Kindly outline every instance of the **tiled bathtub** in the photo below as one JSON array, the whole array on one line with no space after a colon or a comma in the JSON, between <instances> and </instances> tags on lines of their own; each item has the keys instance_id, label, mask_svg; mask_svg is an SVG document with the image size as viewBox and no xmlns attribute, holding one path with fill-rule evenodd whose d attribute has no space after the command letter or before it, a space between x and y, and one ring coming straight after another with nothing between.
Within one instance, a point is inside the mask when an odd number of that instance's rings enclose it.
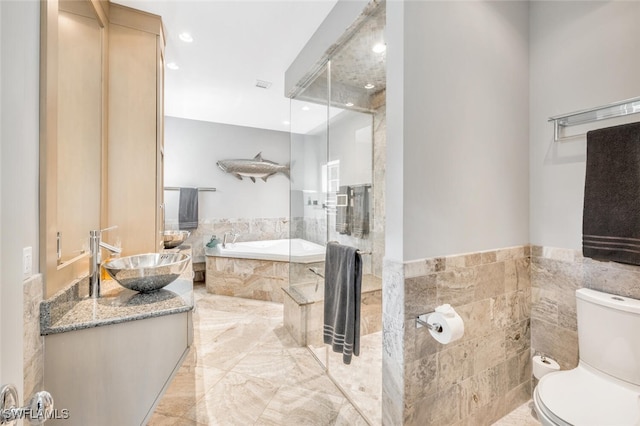
<instances>
[{"instance_id":1,"label":"tiled bathtub","mask_svg":"<svg viewBox=\"0 0 640 426\"><path fill-rule=\"evenodd\" d=\"M324 247L304 240L296 239L275 240L244 242L229 244L224 249L219 245L214 248L206 248L206 269L205 280L208 293L283 303L282 287L287 287L289 282L290 267L289 258L296 265L302 265L297 268L314 265L324 260Z\"/></svg>"}]
</instances>

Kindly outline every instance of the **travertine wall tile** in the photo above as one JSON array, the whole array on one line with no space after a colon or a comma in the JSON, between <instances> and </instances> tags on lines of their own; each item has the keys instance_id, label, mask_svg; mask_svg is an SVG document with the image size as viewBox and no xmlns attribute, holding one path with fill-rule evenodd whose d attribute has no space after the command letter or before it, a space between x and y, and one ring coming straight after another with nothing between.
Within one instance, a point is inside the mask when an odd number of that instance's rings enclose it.
<instances>
[{"instance_id":1,"label":"travertine wall tile","mask_svg":"<svg viewBox=\"0 0 640 426\"><path fill-rule=\"evenodd\" d=\"M383 376L382 385L382 425L389 426L402 424L405 416L405 340L404 301L404 265L400 262L385 259L383 269L383 343L382 372ZM415 351L413 344L410 351ZM408 328L415 334L415 330Z\"/></svg>"},{"instance_id":2,"label":"travertine wall tile","mask_svg":"<svg viewBox=\"0 0 640 426\"><path fill-rule=\"evenodd\" d=\"M505 266L504 262L498 262L481 265L476 267L476 273L477 281L475 287L475 291L474 300L479 300L504 294L505 290Z\"/></svg>"},{"instance_id":3,"label":"travertine wall tile","mask_svg":"<svg viewBox=\"0 0 640 426\"><path fill-rule=\"evenodd\" d=\"M498 330L482 338L475 339L471 341L473 350L473 372L479 372L495 366L497 362L505 361L506 355L506 348L505 333L504 329L498 329Z\"/></svg>"},{"instance_id":4,"label":"travertine wall tile","mask_svg":"<svg viewBox=\"0 0 640 426\"><path fill-rule=\"evenodd\" d=\"M237 241L251 241L284 239L289 238L289 218L284 217L274 218L217 218L200 218L197 229L191 230L191 234L184 244L191 245L193 259L194 263L200 263L205 261L204 245L208 242L212 235L216 235L221 241L225 232L238 233ZM165 222L165 228L168 230L178 230L178 221L176 220Z\"/></svg>"},{"instance_id":5,"label":"travertine wall tile","mask_svg":"<svg viewBox=\"0 0 640 426\"><path fill-rule=\"evenodd\" d=\"M215 294L278 302L283 303L282 288L288 285L289 276L288 271L288 262L278 262L262 260L229 258L206 256L206 273L205 280L207 291ZM279 263L284 265L274 266Z\"/></svg>"},{"instance_id":6,"label":"travertine wall tile","mask_svg":"<svg viewBox=\"0 0 640 426\"><path fill-rule=\"evenodd\" d=\"M40 335L40 304L44 299L44 291L43 278L41 274L36 274L23 282L23 355L24 371L23 384L24 394L23 399L28 400L34 392L44 390L44 337Z\"/></svg>"},{"instance_id":7,"label":"travertine wall tile","mask_svg":"<svg viewBox=\"0 0 640 426\"><path fill-rule=\"evenodd\" d=\"M408 278L405 281L405 297L406 303L404 308L406 319L414 318L422 314L433 311L437 304L437 291L436 274L430 274L430 275Z\"/></svg>"},{"instance_id":8,"label":"travertine wall tile","mask_svg":"<svg viewBox=\"0 0 640 426\"><path fill-rule=\"evenodd\" d=\"M404 289L405 326L403 343L404 379L404 406L403 425L489 424L506 414L506 398L516 390L530 387L531 290L529 248L520 246L495 250L414 261L405 264ZM450 303L461 316L465 324L465 334L461 340L443 346L433 339L427 329L415 329L415 315L431 311L435 305ZM394 282L394 288L401 288Z\"/></svg>"},{"instance_id":9,"label":"travertine wall tile","mask_svg":"<svg viewBox=\"0 0 640 426\"><path fill-rule=\"evenodd\" d=\"M303 346L307 345L306 338L306 331L305 327L306 321L306 311L305 306L299 306L297 302L291 298L289 294L285 293L283 297L283 325L285 328L294 339L298 345Z\"/></svg>"},{"instance_id":10,"label":"travertine wall tile","mask_svg":"<svg viewBox=\"0 0 640 426\"><path fill-rule=\"evenodd\" d=\"M582 257L581 252L576 250L559 248L532 246L531 275L531 350L536 353L543 353L555 359L563 369L574 368L578 362L578 346L575 290L585 287L614 294L640 299L640 267L633 265L626 265L613 262L604 262ZM530 369L530 363L524 367Z\"/></svg>"},{"instance_id":11,"label":"travertine wall tile","mask_svg":"<svg viewBox=\"0 0 640 426\"><path fill-rule=\"evenodd\" d=\"M437 275L437 305L441 304L448 303L454 306L462 305L470 303L475 300L476 285L477 277L475 268L456 268L451 270L447 270Z\"/></svg>"}]
</instances>

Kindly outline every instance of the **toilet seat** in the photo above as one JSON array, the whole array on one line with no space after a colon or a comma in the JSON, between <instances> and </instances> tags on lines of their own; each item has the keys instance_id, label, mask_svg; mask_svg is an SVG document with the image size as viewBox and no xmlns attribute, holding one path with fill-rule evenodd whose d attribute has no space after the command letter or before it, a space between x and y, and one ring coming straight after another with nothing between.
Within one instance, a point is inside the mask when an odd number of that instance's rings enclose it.
<instances>
[{"instance_id":1,"label":"toilet seat","mask_svg":"<svg viewBox=\"0 0 640 426\"><path fill-rule=\"evenodd\" d=\"M536 388L534 394L534 403L541 417L551 424L563 426L573 425L580 426L621 426L640 425L640 387L615 379L600 372L581 362L579 366L572 370L551 373L543 377Z\"/></svg>"}]
</instances>

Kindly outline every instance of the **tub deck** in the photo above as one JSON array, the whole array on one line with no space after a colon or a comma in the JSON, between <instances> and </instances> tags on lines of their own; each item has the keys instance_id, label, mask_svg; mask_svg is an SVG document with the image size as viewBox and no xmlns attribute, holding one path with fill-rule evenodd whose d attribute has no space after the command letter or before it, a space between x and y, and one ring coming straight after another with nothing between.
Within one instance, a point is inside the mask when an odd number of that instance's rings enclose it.
<instances>
[{"instance_id":1,"label":"tub deck","mask_svg":"<svg viewBox=\"0 0 640 426\"><path fill-rule=\"evenodd\" d=\"M215 294L283 303L282 288L288 286L291 272L293 274L324 264L325 247L302 239L281 239L260 241L244 242L229 244L224 248L219 244L214 248L205 248L206 260L205 280L207 291Z\"/></svg>"}]
</instances>

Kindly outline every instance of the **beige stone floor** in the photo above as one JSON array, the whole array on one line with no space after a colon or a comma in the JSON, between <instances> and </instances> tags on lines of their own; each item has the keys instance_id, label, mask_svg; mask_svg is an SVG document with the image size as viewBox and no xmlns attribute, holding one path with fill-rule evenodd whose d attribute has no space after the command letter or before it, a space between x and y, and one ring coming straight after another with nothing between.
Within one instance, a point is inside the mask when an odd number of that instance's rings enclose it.
<instances>
[{"instance_id":1,"label":"beige stone floor","mask_svg":"<svg viewBox=\"0 0 640 426\"><path fill-rule=\"evenodd\" d=\"M352 358L351 364L345 365L342 360L342 354L333 352L325 345L319 348L313 348L314 352L324 365L329 365L329 373L350 398L360 409L372 425L381 425L382 397L382 331L360 336L360 355Z\"/></svg>"},{"instance_id":2,"label":"beige stone floor","mask_svg":"<svg viewBox=\"0 0 640 426\"><path fill-rule=\"evenodd\" d=\"M493 424L493 426L537 426L542 425L535 416L533 406L533 402L530 400Z\"/></svg>"},{"instance_id":3,"label":"beige stone floor","mask_svg":"<svg viewBox=\"0 0 640 426\"><path fill-rule=\"evenodd\" d=\"M153 426L228 425L366 425L365 421L331 381L307 349L298 347L285 330L282 323L282 304L207 294L204 286L195 286L196 310L194 314L194 344L187 358L159 404L149 424Z\"/></svg>"}]
</instances>

